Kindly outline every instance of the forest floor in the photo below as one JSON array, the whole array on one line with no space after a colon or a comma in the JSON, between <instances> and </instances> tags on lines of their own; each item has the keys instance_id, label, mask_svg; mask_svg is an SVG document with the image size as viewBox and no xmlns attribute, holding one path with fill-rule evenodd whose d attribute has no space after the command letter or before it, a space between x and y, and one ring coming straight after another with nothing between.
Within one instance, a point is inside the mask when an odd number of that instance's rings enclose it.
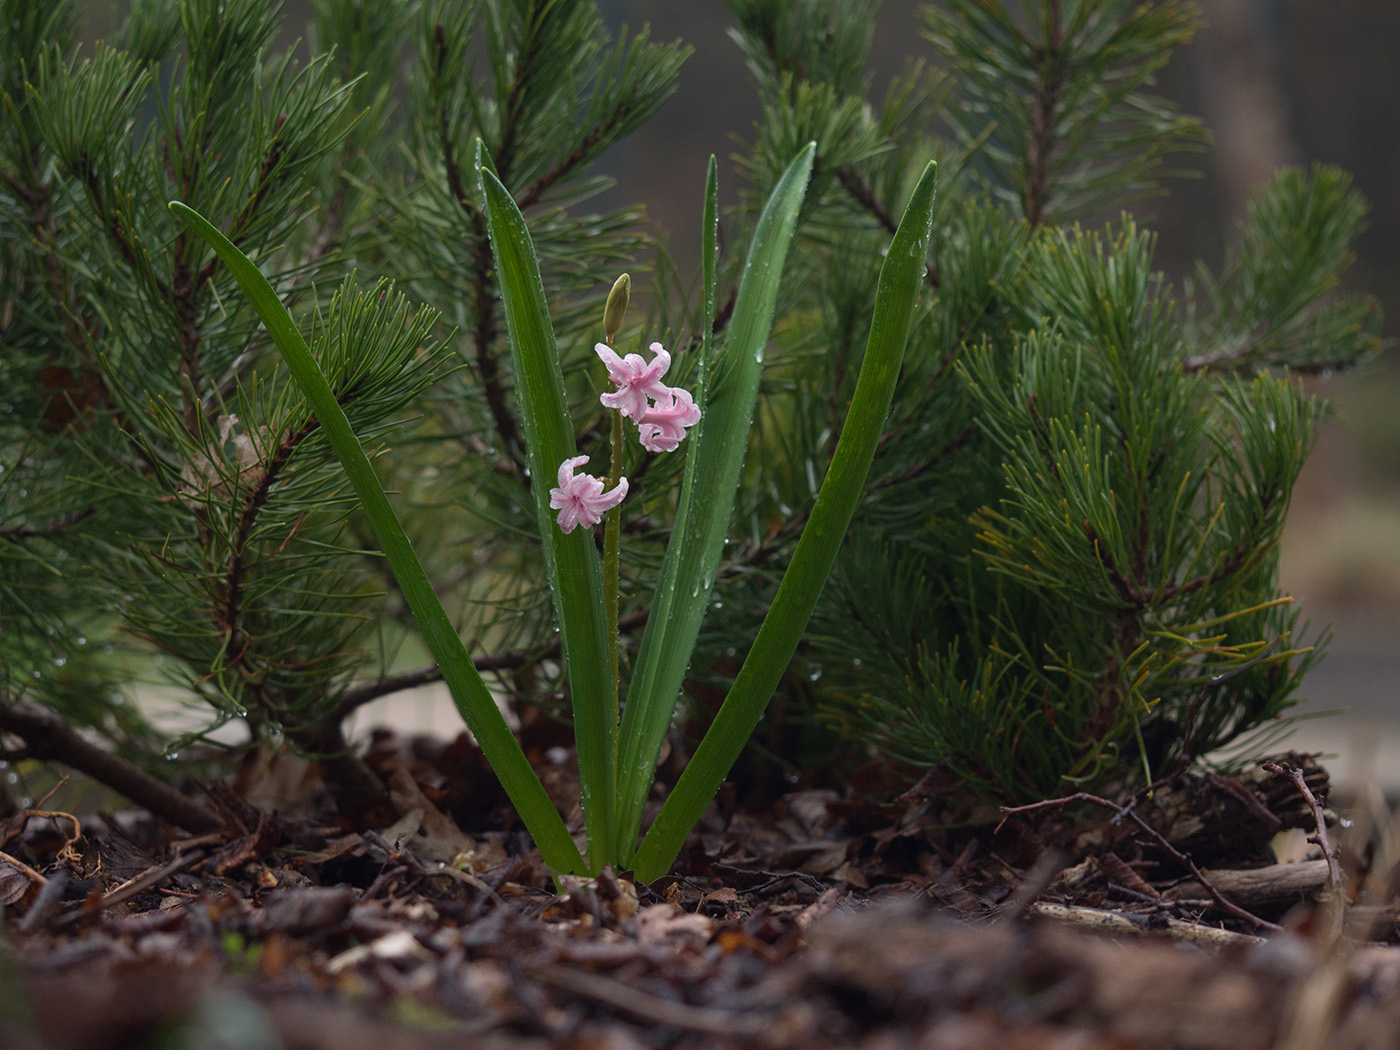
<instances>
[{"instance_id":1,"label":"forest floor","mask_svg":"<svg viewBox=\"0 0 1400 1050\"><path fill-rule=\"evenodd\" d=\"M10 1050L333 1050L737 1048L945 1048L949 1050L1390 1047L1400 1031L1400 965L1389 827L1351 828L1340 861L1326 830L1337 816L1308 801L1325 797L1327 775L1308 755L1280 755L1278 769L1184 777L1123 808L1088 797L1010 813L954 811L955 786L930 780L892 802L875 802L859 775L843 790L795 789L742 804L722 795L668 877L646 886L616 874L554 882L510 816L466 737L451 743L377 733L368 758L392 786L399 819L377 830L353 830L326 808L313 769L298 760L250 752L235 777L203 786L225 829L190 837L135 811L77 817L34 803L0 821L0 1047ZM566 758L538 759L543 780L558 799L575 798ZM1278 864L1270 845L1293 828L1298 858Z\"/></svg>"}]
</instances>

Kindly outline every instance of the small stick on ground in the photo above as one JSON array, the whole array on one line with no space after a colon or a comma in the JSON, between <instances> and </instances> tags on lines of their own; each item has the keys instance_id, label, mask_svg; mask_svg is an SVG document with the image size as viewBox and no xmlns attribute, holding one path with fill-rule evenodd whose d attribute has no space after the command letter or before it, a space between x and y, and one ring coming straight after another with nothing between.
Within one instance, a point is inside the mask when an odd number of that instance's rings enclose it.
<instances>
[{"instance_id":1,"label":"small stick on ground","mask_svg":"<svg viewBox=\"0 0 1400 1050\"><path fill-rule=\"evenodd\" d=\"M42 886L49 881L44 875L17 858L5 852L0 852L0 864L7 865L15 869L37 886Z\"/></svg>"},{"instance_id":2,"label":"small stick on ground","mask_svg":"<svg viewBox=\"0 0 1400 1050\"><path fill-rule=\"evenodd\" d=\"M1023 918L1045 889L1065 867L1065 855L1058 850L1046 849L1034 862L1022 881L1015 887L998 917L999 922L1016 922Z\"/></svg>"},{"instance_id":3,"label":"small stick on ground","mask_svg":"<svg viewBox=\"0 0 1400 1050\"><path fill-rule=\"evenodd\" d=\"M1034 903L1029 910L1029 915L1116 936L1152 934L1160 935L1210 948L1225 948L1259 943L1262 938L1168 917L1162 924L1150 924L1121 913L1088 907L1045 903Z\"/></svg>"},{"instance_id":4,"label":"small stick on ground","mask_svg":"<svg viewBox=\"0 0 1400 1050\"><path fill-rule=\"evenodd\" d=\"M1327 865L1327 883L1331 902L1326 905L1330 913L1328 927L1329 940L1335 942L1342 934L1345 917L1344 910L1345 896L1339 859L1328 834L1324 806L1308 786L1303 771L1286 763L1269 760L1262 763L1262 768L1276 776L1290 780L1306 802L1313 816L1317 831L1315 836L1309 836L1308 840L1318 846Z\"/></svg>"},{"instance_id":5,"label":"small stick on ground","mask_svg":"<svg viewBox=\"0 0 1400 1050\"><path fill-rule=\"evenodd\" d=\"M1087 802L1112 810L1116 815L1115 819L1127 818L1151 838L1159 847L1190 872L1218 909L1262 929L1278 931L1281 927L1256 915L1228 900L1189 856L1176 848L1158 831L1152 827L1135 812L1132 804L1120 805L1105 798L1087 793L1075 794L1016 807L1001 807L1001 812L1006 816L1052 807L1062 807L1077 802Z\"/></svg>"},{"instance_id":6,"label":"small stick on ground","mask_svg":"<svg viewBox=\"0 0 1400 1050\"><path fill-rule=\"evenodd\" d=\"M58 929L67 929L99 916L106 909L125 902L161 884L171 877L196 866L207 858L204 850L190 850L179 855L165 864L149 869L96 898L83 902L76 908L60 918L55 924Z\"/></svg>"}]
</instances>

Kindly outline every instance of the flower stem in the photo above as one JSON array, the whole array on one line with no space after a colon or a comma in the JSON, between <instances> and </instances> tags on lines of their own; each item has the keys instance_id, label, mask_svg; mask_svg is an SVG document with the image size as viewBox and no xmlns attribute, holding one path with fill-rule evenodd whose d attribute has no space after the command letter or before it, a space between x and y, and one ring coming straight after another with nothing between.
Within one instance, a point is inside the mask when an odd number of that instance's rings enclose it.
<instances>
[{"instance_id":1,"label":"flower stem","mask_svg":"<svg viewBox=\"0 0 1400 1050\"><path fill-rule=\"evenodd\" d=\"M609 509L605 517L603 584L612 694L612 723L613 767L615 771L619 744L619 561L621 504ZM611 414L611 462L609 480L610 491L619 484L623 465L623 416L615 409Z\"/></svg>"}]
</instances>

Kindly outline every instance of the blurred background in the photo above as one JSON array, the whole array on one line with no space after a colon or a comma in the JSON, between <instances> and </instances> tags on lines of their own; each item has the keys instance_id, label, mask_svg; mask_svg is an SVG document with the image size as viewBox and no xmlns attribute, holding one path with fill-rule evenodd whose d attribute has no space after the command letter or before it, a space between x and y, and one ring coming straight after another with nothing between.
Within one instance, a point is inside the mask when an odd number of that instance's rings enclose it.
<instances>
[{"instance_id":1,"label":"blurred background","mask_svg":"<svg viewBox=\"0 0 1400 1050\"><path fill-rule=\"evenodd\" d=\"M1158 266L1175 281L1199 260L1217 267L1251 191L1279 166L1322 161L1348 170L1373 209L1348 280L1348 290L1373 295L1385 306L1387 337L1400 337L1400 80L1394 50L1400 39L1400 2L1386 0L1196 0L1203 22L1194 42L1177 53L1159 79L1158 90L1187 112L1201 116L1214 135L1207 151L1174 159L1196 176L1169 182L1169 194L1133 206L1142 223L1158 232ZM1315 633L1330 624L1333 635L1327 657L1307 679L1308 712L1346 712L1303 722L1292 744L1336 756L1326 762L1336 781L1351 787L1373 782L1391 796L1400 796L1400 443L1400 376L1393 351L1361 372L1309 381L1334 408L1299 487L1282 556L1283 589L1298 598ZM699 212L706 161L712 152L720 159L721 203L735 203L740 183L729 162L735 139L752 133L759 105L741 53L726 33L731 20L725 0L599 0L612 27L650 25L653 39L687 41L696 51L681 73L679 92L647 127L603 159L601 167L618 180L605 204L641 202L684 273L694 271L698 258ZM933 57L921 34L918 0L885 0L875 23L870 98L878 98L908 57ZM455 732L460 725L449 703L426 694L386 699L359 714L359 726L391 720L403 728ZM116 0L88 0L89 39L105 37L127 6ZM284 5L286 43L303 36L310 17L310 0L290 0Z\"/></svg>"}]
</instances>

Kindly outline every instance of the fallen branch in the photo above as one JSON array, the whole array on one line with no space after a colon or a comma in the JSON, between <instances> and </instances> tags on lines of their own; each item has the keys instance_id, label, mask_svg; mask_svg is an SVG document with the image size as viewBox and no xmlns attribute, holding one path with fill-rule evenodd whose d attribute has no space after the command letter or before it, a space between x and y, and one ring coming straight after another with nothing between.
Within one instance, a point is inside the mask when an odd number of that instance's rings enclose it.
<instances>
[{"instance_id":1,"label":"fallen branch","mask_svg":"<svg viewBox=\"0 0 1400 1050\"><path fill-rule=\"evenodd\" d=\"M1116 815L1115 820L1126 818L1132 821L1155 842L1157 846L1189 871L1217 908L1258 928L1279 931L1281 927L1258 916L1227 899L1188 855L1177 849L1158 831L1152 827L1134 811L1132 804L1120 805L1102 797L1086 793L1075 794L1016 807L1001 807L1001 812L1006 816L1052 807L1058 808L1077 802L1088 802L1112 810Z\"/></svg>"},{"instance_id":2,"label":"fallen branch","mask_svg":"<svg viewBox=\"0 0 1400 1050\"><path fill-rule=\"evenodd\" d=\"M1155 917L1150 921L1137 921L1123 913L1087 907L1044 903L1035 903L1028 910L1029 915L1097 932L1118 936L1126 934L1139 935L1150 933L1163 933L1171 938L1207 947L1220 948L1259 943L1263 938L1168 917L1164 921Z\"/></svg>"},{"instance_id":3,"label":"fallen branch","mask_svg":"<svg viewBox=\"0 0 1400 1050\"><path fill-rule=\"evenodd\" d=\"M27 701L0 704L0 733L10 734L25 741L27 757L59 762L112 789L153 814L193 834L201 834L218 830L224 825L213 812L124 758L101 749L47 708Z\"/></svg>"},{"instance_id":4,"label":"fallen branch","mask_svg":"<svg viewBox=\"0 0 1400 1050\"><path fill-rule=\"evenodd\" d=\"M1242 907L1266 909L1280 907L1306 900L1316 900L1330 882L1326 862L1321 860L1271 865L1254 869L1232 870L1207 870L1205 874L1220 893ZM1194 899L1200 897L1206 888L1190 879L1170 887L1165 895L1168 900Z\"/></svg>"}]
</instances>

